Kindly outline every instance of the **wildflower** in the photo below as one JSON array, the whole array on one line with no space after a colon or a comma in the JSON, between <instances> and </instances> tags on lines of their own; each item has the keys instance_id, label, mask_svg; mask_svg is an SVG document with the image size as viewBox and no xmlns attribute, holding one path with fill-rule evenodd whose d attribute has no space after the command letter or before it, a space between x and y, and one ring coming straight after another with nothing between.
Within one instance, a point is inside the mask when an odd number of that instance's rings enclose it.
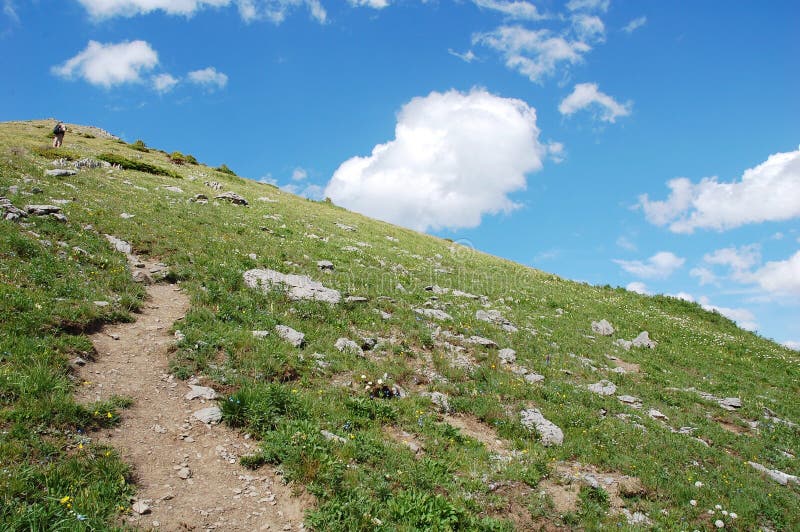
<instances>
[{"instance_id":1,"label":"wildflower","mask_svg":"<svg viewBox=\"0 0 800 532\"><path fill-rule=\"evenodd\" d=\"M689 504L694 507L695 506L697 506L697 501L693 499L689 501Z\"/></svg>"},{"instance_id":2,"label":"wildflower","mask_svg":"<svg viewBox=\"0 0 800 532\"><path fill-rule=\"evenodd\" d=\"M367 378L366 375L362 374L361 377L362 380Z\"/></svg>"},{"instance_id":3,"label":"wildflower","mask_svg":"<svg viewBox=\"0 0 800 532\"><path fill-rule=\"evenodd\" d=\"M78 445L78 449L81 450L83 449L83 444L81 441Z\"/></svg>"},{"instance_id":4,"label":"wildflower","mask_svg":"<svg viewBox=\"0 0 800 532\"><path fill-rule=\"evenodd\" d=\"M377 382L378 385L382 385L383 383L383 379L378 379Z\"/></svg>"},{"instance_id":5,"label":"wildflower","mask_svg":"<svg viewBox=\"0 0 800 532\"><path fill-rule=\"evenodd\" d=\"M701 488L703 485L704 484L700 481L696 481L694 484L695 487L697 488Z\"/></svg>"},{"instance_id":6,"label":"wildflower","mask_svg":"<svg viewBox=\"0 0 800 532\"><path fill-rule=\"evenodd\" d=\"M111 412L109 412L111 411L107 412L107 418L111 419L113 416Z\"/></svg>"},{"instance_id":7,"label":"wildflower","mask_svg":"<svg viewBox=\"0 0 800 532\"><path fill-rule=\"evenodd\" d=\"M69 504L71 497L69 496L65 496L59 500L60 504L65 505Z\"/></svg>"},{"instance_id":8,"label":"wildflower","mask_svg":"<svg viewBox=\"0 0 800 532\"><path fill-rule=\"evenodd\" d=\"M730 514L726 511L724 509L721 513L725 516L727 516Z\"/></svg>"},{"instance_id":9,"label":"wildflower","mask_svg":"<svg viewBox=\"0 0 800 532\"><path fill-rule=\"evenodd\" d=\"M82 514L76 513L76 519L79 521L83 521L87 520L87 516Z\"/></svg>"},{"instance_id":10,"label":"wildflower","mask_svg":"<svg viewBox=\"0 0 800 532\"><path fill-rule=\"evenodd\" d=\"M720 528L718 529L724 528L724 522L721 520L716 520L714 524L716 528Z\"/></svg>"},{"instance_id":11,"label":"wildflower","mask_svg":"<svg viewBox=\"0 0 800 532\"><path fill-rule=\"evenodd\" d=\"M722 510L722 506L720 504L716 504L715 507L716 510Z\"/></svg>"},{"instance_id":12,"label":"wildflower","mask_svg":"<svg viewBox=\"0 0 800 532\"><path fill-rule=\"evenodd\" d=\"M737 519L738 517L738 515L734 512L730 512L729 515L732 519Z\"/></svg>"}]
</instances>

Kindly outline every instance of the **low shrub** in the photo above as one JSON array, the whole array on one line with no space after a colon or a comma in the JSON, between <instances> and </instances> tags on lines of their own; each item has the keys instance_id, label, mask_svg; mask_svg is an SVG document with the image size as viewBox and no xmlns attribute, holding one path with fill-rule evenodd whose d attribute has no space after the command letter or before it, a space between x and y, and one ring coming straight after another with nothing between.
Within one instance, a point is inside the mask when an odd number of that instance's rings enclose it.
<instances>
[{"instance_id":1,"label":"low shrub","mask_svg":"<svg viewBox=\"0 0 800 532\"><path fill-rule=\"evenodd\" d=\"M171 170L163 168L140 161L136 161L117 155L108 153L104 153L96 157L99 159L128 170L134 170L152 174L180 178L182 176Z\"/></svg>"}]
</instances>

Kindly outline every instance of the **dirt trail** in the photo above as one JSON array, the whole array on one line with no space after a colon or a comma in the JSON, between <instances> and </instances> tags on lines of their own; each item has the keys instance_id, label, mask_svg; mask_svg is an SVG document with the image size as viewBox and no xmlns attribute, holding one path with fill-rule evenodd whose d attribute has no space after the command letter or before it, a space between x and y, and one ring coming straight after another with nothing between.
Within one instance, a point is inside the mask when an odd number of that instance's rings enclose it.
<instances>
[{"instance_id":1,"label":"dirt trail","mask_svg":"<svg viewBox=\"0 0 800 532\"><path fill-rule=\"evenodd\" d=\"M135 323L111 325L90 337L97 351L96 360L81 369L80 376L84 382L77 394L77 400L86 403L118 395L133 398L134 406L123 411L121 424L117 428L103 430L96 434L96 440L116 447L125 462L132 465L138 488L137 499L151 508L144 516L133 511L126 519L135 526L165 530L303 530L303 511L313 503L309 495L293 496L291 488L284 485L280 477L265 468L254 472L238 465L238 457L253 451L256 443L224 425L208 425L191 417L194 411L214 405L215 401L185 400L188 385L169 375L167 350L175 340L169 331L173 323L183 317L189 306L188 298L174 285L157 284L147 287L148 297Z\"/></svg>"}]
</instances>

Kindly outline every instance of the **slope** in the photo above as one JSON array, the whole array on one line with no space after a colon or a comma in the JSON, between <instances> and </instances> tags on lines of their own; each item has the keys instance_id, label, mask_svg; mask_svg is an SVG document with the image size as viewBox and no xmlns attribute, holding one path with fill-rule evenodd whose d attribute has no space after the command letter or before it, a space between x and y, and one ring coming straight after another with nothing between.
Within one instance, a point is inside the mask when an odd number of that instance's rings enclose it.
<instances>
[{"instance_id":1,"label":"slope","mask_svg":"<svg viewBox=\"0 0 800 532\"><path fill-rule=\"evenodd\" d=\"M51 122L31 121L0 124L0 190L12 206L49 205L60 210L32 208L27 218L0 221L0 312L2 335L0 342L0 518L8 528L88 529L118 526L137 491L136 476L112 448L98 441L97 429L123 424L130 397L100 397L100 403L77 403L72 396L83 375L69 362L94 355L89 335L107 323L134 320L145 299L144 286L133 281L126 257L107 241L107 234L129 243L137 256L166 264L162 276L190 297L190 308L176 329L168 366L177 381L195 379L217 390L223 422L258 442L241 463L254 470L276 471L317 498L304 523L319 530L510 529L617 526L623 527L777 529L800 528L798 486L791 476L767 475L748 461L788 475L798 475L798 354L741 329L725 318L688 302L571 282L445 241L358 216L325 202L314 202L191 161L188 157L125 143L89 127L71 126L63 150L47 149ZM338 303L303 298L279 274L306 275L323 286L300 283L315 297L339 291ZM249 203L237 206L237 196L214 198L231 191ZM45 175L58 167L64 175Z\"/></svg>"}]
</instances>

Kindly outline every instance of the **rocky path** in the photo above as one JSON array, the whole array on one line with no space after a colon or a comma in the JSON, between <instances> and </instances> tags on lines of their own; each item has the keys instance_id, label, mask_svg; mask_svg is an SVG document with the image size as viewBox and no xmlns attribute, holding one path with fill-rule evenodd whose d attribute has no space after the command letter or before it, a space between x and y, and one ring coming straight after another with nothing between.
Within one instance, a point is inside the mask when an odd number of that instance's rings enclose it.
<instances>
[{"instance_id":1,"label":"rocky path","mask_svg":"<svg viewBox=\"0 0 800 532\"><path fill-rule=\"evenodd\" d=\"M130 524L147 529L176 530L303 530L303 512L312 502L307 495L293 496L291 488L283 484L279 476L263 468L255 473L238 464L239 456L252 452L257 444L224 425L208 425L192 417L193 412L214 405L201 399L187 400L188 385L169 375L167 351L174 340L169 331L173 323L183 317L189 306L188 298L174 285L156 284L148 287L148 298L134 323L111 325L90 337L97 352L95 361L82 368L80 377L85 382L78 392L78 401L86 403L117 395L132 398L134 406L123 411L121 425L112 429L105 429L96 435L96 439L117 449L125 462L132 466L138 489L137 497L127 518Z\"/></svg>"}]
</instances>

